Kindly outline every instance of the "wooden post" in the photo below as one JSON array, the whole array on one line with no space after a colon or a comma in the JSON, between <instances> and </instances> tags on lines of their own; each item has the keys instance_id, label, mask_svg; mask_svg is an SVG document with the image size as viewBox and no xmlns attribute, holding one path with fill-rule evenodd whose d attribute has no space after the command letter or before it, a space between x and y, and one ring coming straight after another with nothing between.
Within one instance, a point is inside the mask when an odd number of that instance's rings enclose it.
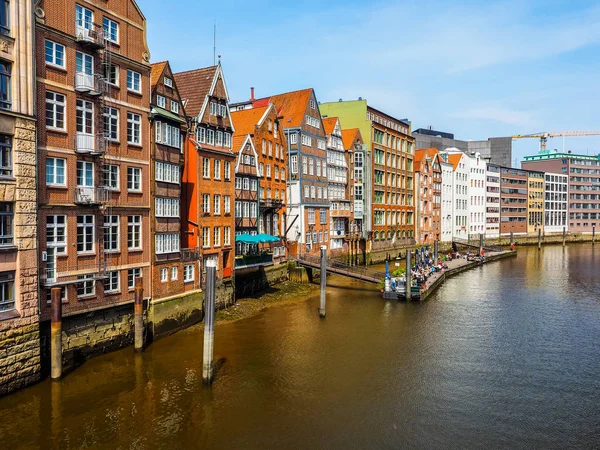
<instances>
[{"instance_id":1,"label":"wooden post","mask_svg":"<svg viewBox=\"0 0 600 450\"><path fill-rule=\"evenodd\" d=\"M595 233L596 225L594 222L592 225L592 245L595 245Z\"/></svg>"},{"instance_id":2,"label":"wooden post","mask_svg":"<svg viewBox=\"0 0 600 450\"><path fill-rule=\"evenodd\" d=\"M538 250L541 250L541 227L539 227L538 230Z\"/></svg>"},{"instance_id":3,"label":"wooden post","mask_svg":"<svg viewBox=\"0 0 600 450\"><path fill-rule=\"evenodd\" d=\"M406 300L409 301L411 300L411 284L412 286L411 279L411 250L407 248L406 257L406 270L405 274L406 284Z\"/></svg>"},{"instance_id":4,"label":"wooden post","mask_svg":"<svg viewBox=\"0 0 600 450\"><path fill-rule=\"evenodd\" d=\"M59 380L62 375L62 308L61 287L52 287L51 290L51 369L51 380Z\"/></svg>"},{"instance_id":5,"label":"wooden post","mask_svg":"<svg viewBox=\"0 0 600 450\"><path fill-rule=\"evenodd\" d=\"M144 348L143 311L143 278L138 276L135 280L134 311L134 350L137 352L142 352Z\"/></svg>"},{"instance_id":6,"label":"wooden post","mask_svg":"<svg viewBox=\"0 0 600 450\"><path fill-rule=\"evenodd\" d=\"M562 244L564 248L566 244L566 227L563 226L563 240Z\"/></svg>"},{"instance_id":7,"label":"wooden post","mask_svg":"<svg viewBox=\"0 0 600 450\"><path fill-rule=\"evenodd\" d=\"M438 260L438 255L439 247L438 239L435 239L434 244L434 264L437 265L439 261Z\"/></svg>"},{"instance_id":8,"label":"wooden post","mask_svg":"<svg viewBox=\"0 0 600 450\"><path fill-rule=\"evenodd\" d=\"M214 325L215 303L216 273L216 266L217 262L209 259L206 263L206 293L205 306L204 329L203 373L203 380L206 385L212 383L214 372L213 360L214 350Z\"/></svg>"},{"instance_id":9,"label":"wooden post","mask_svg":"<svg viewBox=\"0 0 600 450\"><path fill-rule=\"evenodd\" d=\"M484 238L483 240L483 235L484 234L480 233L479 238L479 256L482 256L483 254L483 245Z\"/></svg>"},{"instance_id":10,"label":"wooden post","mask_svg":"<svg viewBox=\"0 0 600 450\"><path fill-rule=\"evenodd\" d=\"M327 246L321 246L320 249L321 257L320 268L321 272L320 277L320 301L319 316L323 319L326 315L326 269L327 265L326 260L326 256Z\"/></svg>"}]
</instances>

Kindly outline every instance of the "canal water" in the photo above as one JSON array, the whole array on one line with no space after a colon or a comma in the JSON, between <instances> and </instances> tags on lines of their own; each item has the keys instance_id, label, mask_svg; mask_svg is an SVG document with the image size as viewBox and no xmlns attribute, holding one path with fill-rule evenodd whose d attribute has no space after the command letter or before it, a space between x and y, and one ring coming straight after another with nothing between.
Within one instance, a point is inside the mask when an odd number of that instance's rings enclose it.
<instances>
[{"instance_id":1,"label":"canal water","mask_svg":"<svg viewBox=\"0 0 600 450\"><path fill-rule=\"evenodd\" d=\"M256 317L215 327L215 355L220 367L212 390L201 386L202 331L195 327L155 343L142 355L135 356L131 347L90 361L58 383L44 382L0 400L0 449L45 448L176 449L180 448L319 449L377 448L440 449L531 449L600 448L600 247L576 245L570 247L518 248L518 257L482 266L449 280L423 304L384 301L372 286L334 276L328 279L327 319L318 319L318 296L299 304L269 309Z\"/></svg>"}]
</instances>

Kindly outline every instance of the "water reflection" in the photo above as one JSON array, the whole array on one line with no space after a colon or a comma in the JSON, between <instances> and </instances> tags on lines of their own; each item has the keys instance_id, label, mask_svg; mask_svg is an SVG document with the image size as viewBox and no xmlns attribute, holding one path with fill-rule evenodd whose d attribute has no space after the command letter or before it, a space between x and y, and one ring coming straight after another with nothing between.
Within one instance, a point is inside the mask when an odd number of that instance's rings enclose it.
<instances>
[{"instance_id":1,"label":"water reflection","mask_svg":"<svg viewBox=\"0 0 600 450\"><path fill-rule=\"evenodd\" d=\"M1 444L7 448L52 448L69 449L98 448L363 448L593 448L600 440L600 381L600 289L594 267L598 257L591 246L521 248L517 258L483 266L448 280L427 302L409 304L385 301L370 286L336 277L328 279L327 319L318 319L318 295L300 304L271 309L249 320L216 327L215 358L223 362L211 389L201 385L202 331L195 327L155 343L140 356L127 349L92 360L57 384L47 381L0 400Z\"/></svg>"}]
</instances>

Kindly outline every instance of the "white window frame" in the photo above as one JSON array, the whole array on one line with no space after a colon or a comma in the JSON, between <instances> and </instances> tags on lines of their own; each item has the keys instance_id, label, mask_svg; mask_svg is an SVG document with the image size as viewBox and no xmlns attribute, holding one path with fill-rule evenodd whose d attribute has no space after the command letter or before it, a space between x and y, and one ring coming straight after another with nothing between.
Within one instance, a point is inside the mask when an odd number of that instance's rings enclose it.
<instances>
[{"instance_id":1,"label":"white window frame","mask_svg":"<svg viewBox=\"0 0 600 450\"><path fill-rule=\"evenodd\" d=\"M161 95L157 95L157 106L164 109L166 108L166 99L165 97Z\"/></svg>"},{"instance_id":2,"label":"white window frame","mask_svg":"<svg viewBox=\"0 0 600 450\"><path fill-rule=\"evenodd\" d=\"M65 46L50 40L46 39L45 42L45 61L46 65L64 69L66 68L66 57ZM62 64L57 63L59 50L62 47ZM48 53L49 48L50 50L51 61L47 61ZM48 47L50 43L50 48Z\"/></svg>"},{"instance_id":3,"label":"white window frame","mask_svg":"<svg viewBox=\"0 0 600 450\"><path fill-rule=\"evenodd\" d=\"M45 102L46 106L46 128L54 130L66 131L67 116L66 115L66 96L67 95L51 91L46 91L46 98ZM53 113L52 124L48 125L48 113L49 105L52 112ZM62 114L62 127L58 125L61 121L57 117L58 113ZM49 94L53 98L48 98ZM58 110L62 109L62 111Z\"/></svg>"},{"instance_id":4,"label":"white window frame","mask_svg":"<svg viewBox=\"0 0 600 450\"><path fill-rule=\"evenodd\" d=\"M195 278L195 265L193 264L188 264L184 265L184 283L186 283L193 282Z\"/></svg>"},{"instance_id":5,"label":"white window frame","mask_svg":"<svg viewBox=\"0 0 600 450\"><path fill-rule=\"evenodd\" d=\"M104 38L109 41L118 44L119 42L119 23L107 17L103 17L103 28ZM111 28L114 26L116 36L113 39L111 36ZM108 28L108 34L107 30Z\"/></svg>"},{"instance_id":6,"label":"white window frame","mask_svg":"<svg viewBox=\"0 0 600 450\"><path fill-rule=\"evenodd\" d=\"M93 254L95 251L95 219L94 215L78 215L76 220L77 226L77 239L76 237L77 254ZM78 247L80 244L84 247L81 251ZM80 224L80 218L83 218L82 222ZM91 229L91 236L88 234ZM80 243L80 237L82 238Z\"/></svg>"},{"instance_id":7,"label":"white window frame","mask_svg":"<svg viewBox=\"0 0 600 450\"><path fill-rule=\"evenodd\" d=\"M103 185L105 189L113 191L118 191L120 188L120 166L115 164L105 164L103 167ZM115 183L113 186L113 180Z\"/></svg>"},{"instance_id":8,"label":"white window frame","mask_svg":"<svg viewBox=\"0 0 600 450\"><path fill-rule=\"evenodd\" d=\"M142 250L142 215L129 215L128 218L128 230L127 240L128 250Z\"/></svg>"},{"instance_id":9,"label":"white window frame","mask_svg":"<svg viewBox=\"0 0 600 450\"><path fill-rule=\"evenodd\" d=\"M128 288L129 290L133 290L135 288L135 284L136 278L142 277L142 268L134 268L128 270Z\"/></svg>"},{"instance_id":10,"label":"white window frame","mask_svg":"<svg viewBox=\"0 0 600 450\"><path fill-rule=\"evenodd\" d=\"M110 271L106 272L106 277L104 281L104 293L116 293L120 292L120 271ZM107 282L108 284L108 290L107 287Z\"/></svg>"},{"instance_id":11,"label":"white window frame","mask_svg":"<svg viewBox=\"0 0 600 450\"><path fill-rule=\"evenodd\" d=\"M63 158L47 157L46 162L46 184L49 186L67 186L67 178L66 159ZM63 182L57 182L58 175L58 171L57 164L58 160L62 162L62 174ZM48 162L52 160L53 161L52 168L53 170L51 175L55 181L48 182L48 169L49 167Z\"/></svg>"},{"instance_id":12,"label":"white window frame","mask_svg":"<svg viewBox=\"0 0 600 450\"><path fill-rule=\"evenodd\" d=\"M105 105L103 114L104 122L104 138L112 142L119 142L119 109ZM108 129L106 128L108 123ZM114 130L114 136L112 135Z\"/></svg>"},{"instance_id":13,"label":"white window frame","mask_svg":"<svg viewBox=\"0 0 600 450\"><path fill-rule=\"evenodd\" d=\"M120 215L105 215L104 218L104 224L103 228L104 238L104 250L107 252L120 252ZM116 243L116 248L112 248L112 246L106 244L111 242L113 239Z\"/></svg>"},{"instance_id":14,"label":"white window frame","mask_svg":"<svg viewBox=\"0 0 600 450\"><path fill-rule=\"evenodd\" d=\"M141 115L131 112L127 112L127 143L133 145L142 146L141 133Z\"/></svg>"},{"instance_id":15,"label":"white window frame","mask_svg":"<svg viewBox=\"0 0 600 450\"><path fill-rule=\"evenodd\" d=\"M168 281L168 269L166 268L161 268L160 273L160 282L164 283Z\"/></svg>"},{"instance_id":16,"label":"white window frame","mask_svg":"<svg viewBox=\"0 0 600 450\"><path fill-rule=\"evenodd\" d=\"M48 215L46 218L46 246L54 249L56 255L67 255L67 215ZM59 232L62 228L62 236L59 237L60 233Z\"/></svg>"},{"instance_id":17,"label":"white window frame","mask_svg":"<svg viewBox=\"0 0 600 450\"><path fill-rule=\"evenodd\" d=\"M141 78L141 73L137 72L127 68L127 90L133 92L141 94L142 90L141 83L142 85Z\"/></svg>"},{"instance_id":18,"label":"white window frame","mask_svg":"<svg viewBox=\"0 0 600 450\"><path fill-rule=\"evenodd\" d=\"M142 169L138 167L127 167L127 190L130 192L142 192Z\"/></svg>"},{"instance_id":19,"label":"white window frame","mask_svg":"<svg viewBox=\"0 0 600 450\"><path fill-rule=\"evenodd\" d=\"M173 281L178 280L178 267L174 266L172 267L171 268L171 280Z\"/></svg>"},{"instance_id":20,"label":"white window frame","mask_svg":"<svg viewBox=\"0 0 600 450\"><path fill-rule=\"evenodd\" d=\"M163 81L165 86L171 88L173 88L173 84L172 79L168 77L164 77Z\"/></svg>"}]
</instances>

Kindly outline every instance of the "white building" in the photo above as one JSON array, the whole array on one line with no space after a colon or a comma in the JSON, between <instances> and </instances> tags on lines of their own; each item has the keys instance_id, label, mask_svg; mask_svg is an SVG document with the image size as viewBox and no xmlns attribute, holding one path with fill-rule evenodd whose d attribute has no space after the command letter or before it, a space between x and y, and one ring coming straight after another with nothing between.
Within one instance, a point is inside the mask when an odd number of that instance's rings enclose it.
<instances>
[{"instance_id":1,"label":"white building","mask_svg":"<svg viewBox=\"0 0 600 450\"><path fill-rule=\"evenodd\" d=\"M449 149L445 152L448 154L448 162L452 164L453 172L453 198L452 229L452 239L468 239L469 221L469 165L468 156L464 153L456 149Z\"/></svg>"},{"instance_id":2,"label":"white building","mask_svg":"<svg viewBox=\"0 0 600 450\"><path fill-rule=\"evenodd\" d=\"M544 215L544 233L551 233L562 232L564 227L566 230L567 224L568 196L568 175L564 174L550 173L545 173L545 196Z\"/></svg>"},{"instance_id":3,"label":"white building","mask_svg":"<svg viewBox=\"0 0 600 450\"><path fill-rule=\"evenodd\" d=\"M487 164L485 160L481 157L480 153L476 153L467 158L469 165L469 203L468 207L469 215L469 235L474 239L478 239L480 234L485 234L486 228L486 178Z\"/></svg>"},{"instance_id":4,"label":"white building","mask_svg":"<svg viewBox=\"0 0 600 450\"><path fill-rule=\"evenodd\" d=\"M486 237L498 237L500 233L500 167L493 165L487 165L486 172L486 229L485 231Z\"/></svg>"},{"instance_id":5,"label":"white building","mask_svg":"<svg viewBox=\"0 0 600 450\"><path fill-rule=\"evenodd\" d=\"M452 240L453 220L453 169L452 164L446 161L448 155L440 155L439 160L441 168L442 174L441 201L441 242L448 242Z\"/></svg>"}]
</instances>

